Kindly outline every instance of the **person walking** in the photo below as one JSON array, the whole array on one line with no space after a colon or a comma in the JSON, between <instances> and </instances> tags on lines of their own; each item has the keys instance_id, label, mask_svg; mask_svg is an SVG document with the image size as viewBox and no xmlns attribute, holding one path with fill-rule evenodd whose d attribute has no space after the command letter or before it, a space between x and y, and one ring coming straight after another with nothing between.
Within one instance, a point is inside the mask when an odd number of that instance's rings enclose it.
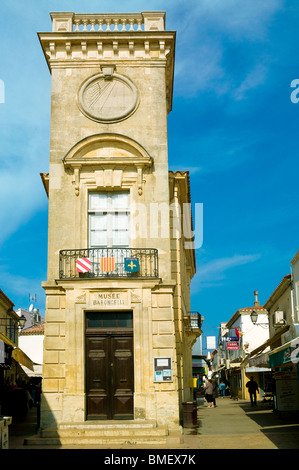
<instances>
[{"instance_id":1,"label":"person walking","mask_svg":"<svg viewBox=\"0 0 299 470\"><path fill-rule=\"evenodd\" d=\"M251 376L249 381L246 384L247 389L248 387L248 391L250 396L251 406L257 406L257 397L256 393L259 392L259 388L257 382L255 381L253 376Z\"/></svg>"},{"instance_id":2,"label":"person walking","mask_svg":"<svg viewBox=\"0 0 299 470\"><path fill-rule=\"evenodd\" d=\"M218 387L216 382L215 379L211 379L211 380L213 387L212 399L213 407L216 407L216 397L218 397Z\"/></svg>"},{"instance_id":3,"label":"person walking","mask_svg":"<svg viewBox=\"0 0 299 470\"><path fill-rule=\"evenodd\" d=\"M226 386L223 380L221 380L219 386L220 394L223 399L225 396Z\"/></svg>"},{"instance_id":4,"label":"person walking","mask_svg":"<svg viewBox=\"0 0 299 470\"><path fill-rule=\"evenodd\" d=\"M214 407L213 395L214 387L211 379L208 379L208 381L205 390L205 395L208 405L209 409L210 408Z\"/></svg>"}]
</instances>

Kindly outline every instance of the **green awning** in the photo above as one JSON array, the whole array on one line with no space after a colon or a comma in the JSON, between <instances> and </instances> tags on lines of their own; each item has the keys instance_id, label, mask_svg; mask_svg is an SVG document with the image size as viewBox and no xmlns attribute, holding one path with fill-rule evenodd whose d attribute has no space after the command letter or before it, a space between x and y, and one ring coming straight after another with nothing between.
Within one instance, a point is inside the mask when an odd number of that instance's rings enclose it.
<instances>
[{"instance_id":1,"label":"green awning","mask_svg":"<svg viewBox=\"0 0 299 470\"><path fill-rule=\"evenodd\" d=\"M269 353L268 367L275 367L290 363L295 363L299 362L299 336L297 338L273 350Z\"/></svg>"}]
</instances>

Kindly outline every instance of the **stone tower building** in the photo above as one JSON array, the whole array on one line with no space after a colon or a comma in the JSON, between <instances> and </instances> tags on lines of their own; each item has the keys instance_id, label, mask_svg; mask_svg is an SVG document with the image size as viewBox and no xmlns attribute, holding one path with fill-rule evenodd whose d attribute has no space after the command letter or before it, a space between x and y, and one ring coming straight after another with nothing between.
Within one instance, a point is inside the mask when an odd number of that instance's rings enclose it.
<instances>
[{"instance_id":1,"label":"stone tower building","mask_svg":"<svg viewBox=\"0 0 299 470\"><path fill-rule=\"evenodd\" d=\"M56 428L56 439L78 442L87 438L90 428L94 442L133 440L165 439L173 431L179 431L182 418L182 402L192 399L191 377L192 373L191 347L201 332L197 318L191 323L190 308L190 283L195 271L195 259L191 233L186 234L183 225L190 203L189 172L170 172L168 168L167 117L172 107L175 42L175 32L165 31L165 12L145 12L137 14L77 14L70 12L51 13L53 32L38 34L52 77L50 156L49 173L41 174L49 200L48 274L43 286L46 293L46 306L41 427L43 437L47 437L49 428Z\"/></svg>"}]
</instances>

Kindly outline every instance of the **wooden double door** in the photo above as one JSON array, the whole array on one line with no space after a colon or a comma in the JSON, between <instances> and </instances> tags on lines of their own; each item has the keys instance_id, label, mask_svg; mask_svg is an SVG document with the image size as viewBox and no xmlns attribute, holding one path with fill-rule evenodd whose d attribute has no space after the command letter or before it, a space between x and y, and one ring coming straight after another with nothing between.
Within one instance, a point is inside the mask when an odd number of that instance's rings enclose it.
<instances>
[{"instance_id":1,"label":"wooden double door","mask_svg":"<svg viewBox=\"0 0 299 470\"><path fill-rule=\"evenodd\" d=\"M87 408L87 419L107 420L128 419L133 419L134 372L133 341L133 330L128 328L112 328L110 329L86 328L86 386Z\"/></svg>"}]
</instances>

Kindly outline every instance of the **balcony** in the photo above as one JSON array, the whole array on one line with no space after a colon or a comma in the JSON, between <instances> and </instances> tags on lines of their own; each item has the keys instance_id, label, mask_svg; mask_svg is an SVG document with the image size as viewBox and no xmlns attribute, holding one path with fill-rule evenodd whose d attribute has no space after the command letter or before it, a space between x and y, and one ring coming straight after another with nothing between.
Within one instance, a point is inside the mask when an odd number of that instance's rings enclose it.
<instances>
[{"instance_id":1,"label":"balcony","mask_svg":"<svg viewBox=\"0 0 299 470\"><path fill-rule=\"evenodd\" d=\"M90 249L68 250L61 250L59 254L59 279L63 280L82 279L113 279L117 278L134 279L154 279L159 277L158 262L158 249L141 248L88 248Z\"/></svg>"},{"instance_id":2,"label":"balcony","mask_svg":"<svg viewBox=\"0 0 299 470\"><path fill-rule=\"evenodd\" d=\"M192 330L195 329L201 329L202 322L202 318L200 313L193 311L191 312L187 312L189 313L185 316L184 317L185 327Z\"/></svg>"},{"instance_id":3,"label":"balcony","mask_svg":"<svg viewBox=\"0 0 299 470\"><path fill-rule=\"evenodd\" d=\"M59 32L92 33L96 32L101 33L105 32L110 33L128 32L157 31L165 31L165 12L161 11L155 11L153 12L129 13L124 14L117 13L95 14L80 14L72 12L52 12L51 16L53 24L53 32Z\"/></svg>"}]
</instances>

